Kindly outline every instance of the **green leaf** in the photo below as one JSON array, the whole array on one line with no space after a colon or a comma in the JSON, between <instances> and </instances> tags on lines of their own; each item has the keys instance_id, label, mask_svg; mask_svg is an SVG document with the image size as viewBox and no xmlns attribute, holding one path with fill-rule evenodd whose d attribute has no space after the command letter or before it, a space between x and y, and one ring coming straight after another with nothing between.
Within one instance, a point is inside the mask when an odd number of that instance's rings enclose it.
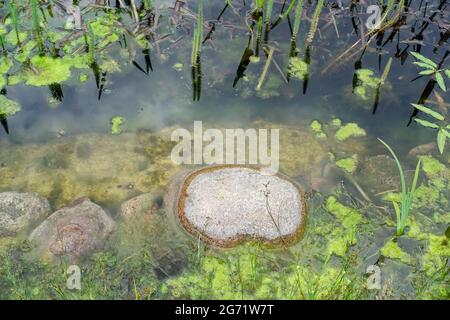
<instances>
[{"instance_id":1,"label":"green leaf","mask_svg":"<svg viewBox=\"0 0 450 320\"><path fill-rule=\"evenodd\" d=\"M447 138L450 139L450 132L449 132L445 129L442 128L441 130L442 130Z\"/></svg>"},{"instance_id":2,"label":"green leaf","mask_svg":"<svg viewBox=\"0 0 450 320\"><path fill-rule=\"evenodd\" d=\"M388 150L390 152L394 159L398 168L400 176L402 191L402 197L403 199L406 195L407 191L406 186L406 182L403 170L401 165L395 153L389 145L381 139L379 138L377 138Z\"/></svg>"},{"instance_id":3,"label":"green leaf","mask_svg":"<svg viewBox=\"0 0 450 320\"><path fill-rule=\"evenodd\" d=\"M392 201L392 205L393 204L396 215L397 225L398 226L400 225L401 215L400 209L398 205L395 201Z\"/></svg>"},{"instance_id":4,"label":"green leaf","mask_svg":"<svg viewBox=\"0 0 450 320\"><path fill-rule=\"evenodd\" d=\"M433 67L425 63L416 61L417 62L414 62L412 63L420 67L433 70L435 71L436 69Z\"/></svg>"},{"instance_id":5,"label":"green leaf","mask_svg":"<svg viewBox=\"0 0 450 320\"><path fill-rule=\"evenodd\" d=\"M430 66L431 66L436 69L438 67L436 63L435 63L431 60L416 52L410 52L415 58Z\"/></svg>"},{"instance_id":6,"label":"green leaf","mask_svg":"<svg viewBox=\"0 0 450 320\"><path fill-rule=\"evenodd\" d=\"M419 75L430 75L435 73L435 72L434 68L433 70L426 70L419 72Z\"/></svg>"},{"instance_id":7,"label":"green leaf","mask_svg":"<svg viewBox=\"0 0 450 320\"><path fill-rule=\"evenodd\" d=\"M411 194L414 194L415 192L418 179L421 163L421 162L420 158L416 166L415 172L411 189Z\"/></svg>"},{"instance_id":8,"label":"green leaf","mask_svg":"<svg viewBox=\"0 0 450 320\"><path fill-rule=\"evenodd\" d=\"M450 79L450 69L445 70L444 72L449 79Z\"/></svg>"},{"instance_id":9,"label":"green leaf","mask_svg":"<svg viewBox=\"0 0 450 320\"><path fill-rule=\"evenodd\" d=\"M413 119L421 125L425 127L427 127L435 129L439 129L439 126L436 124L432 123L428 121L417 118Z\"/></svg>"},{"instance_id":10,"label":"green leaf","mask_svg":"<svg viewBox=\"0 0 450 320\"><path fill-rule=\"evenodd\" d=\"M443 74L437 73L436 72L435 77L437 82L440 88L445 92L446 92L446 87L443 76L441 75Z\"/></svg>"},{"instance_id":11,"label":"green leaf","mask_svg":"<svg viewBox=\"0 0 450 320\"><path fill-rule=\"evenodd\" d=\"M422 105L416 104L412 104L413 107L429 115L438 120L442 121L444 120L444 116L437 112L429 108Z\"/></svg>"},{"instance_id":12,"label":"green leaf","mask_svg":"<svg viewBox=\"0 0 450 320\"><path fill-rule=\"evenodd\" d=\"M445 129L438 130L437 141L438 148L441 154L443 154L446 141L446 136L444 130Z\"/></svg>"}]
</instances>

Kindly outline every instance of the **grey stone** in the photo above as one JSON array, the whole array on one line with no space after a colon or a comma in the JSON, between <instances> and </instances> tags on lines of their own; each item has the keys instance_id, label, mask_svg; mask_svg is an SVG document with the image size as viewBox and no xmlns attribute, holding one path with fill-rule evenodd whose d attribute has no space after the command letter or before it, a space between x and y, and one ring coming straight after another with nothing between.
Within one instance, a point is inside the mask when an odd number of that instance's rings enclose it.
<instances>
[{"instance_id":1,"label":"grey stone","mask_svg":"<svg viewBox=\"0 0 450 320\"><path fill-rule=\"evenodd\" d=\"M295 183L280 175L264 175L257 168L236 166L216 166L201 169L187 175L180 188L170 186L168 195L178 190L174 208L180 224L191 234L197 237L201 237L207 243L221 247L230 247L246 240L258 239L270 244L281 245L298 239L302 234L306 221L306 205L303 192ZM166 201L170 201L166 195ZM176 179L180 180L179 175Z\"/></svg>"},{"instance_id":2,"label":"grey stone","mask_svg":"<svg viewBox=\"0 0 450 320\"><path fill-rule=\"evenodd\" d=\"M48 200L41 196L35 193L4 192L0 194L0 236L7 236L14 235L23 230L33 223L37 223L46 218L50 214L51 210Z\"/></svg>"},{"instance_id":3,"label":"grey stone","mask_svg":"<svg viewBox=\"0 0 450 320\"><path fill-rule=\"evenodd\" d=\"M107 213L99 206L86 198L81 198L73 203L69 206L61 208L52 214L33 231L29 237L30 242L35 246L39 255L50 257L67 255L72 260L80 258L102 247L105 241L114 228L115 223Z\"/></svg>"}]
</instances>

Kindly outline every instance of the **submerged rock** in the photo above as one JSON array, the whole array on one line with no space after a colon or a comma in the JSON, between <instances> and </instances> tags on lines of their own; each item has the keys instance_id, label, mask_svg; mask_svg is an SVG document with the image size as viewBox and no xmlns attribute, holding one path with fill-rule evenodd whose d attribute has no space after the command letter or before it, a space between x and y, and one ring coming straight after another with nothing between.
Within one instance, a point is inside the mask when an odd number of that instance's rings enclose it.
<instances>
[{"instance_id":1,"label":"submerged rock","mask_svg":"<svg viewBox=\"0 0 450 320\"><path fill-rule=\"evenodd\" d=\"M145 193L128 200L121 205L118 211L118 216L126 221L131 220L136 218L140 218L151 219L157 212L161 205L158 202L158 198L154 195L150 193Z\"/></svg>"},{"instance_id":2,"label":"submerged rock","mask_svg":"<svg viewBox=\"0 0 450 320\"><path fill-rule=\"evenodd\" d=\"M390 157L386 155L377 155L375 156L367 157L362 162L356 173L357 180L362 186L366 190L373 194L384 193L390 191L395 191L400 189L400 183L398 169L394 160Z\"/></svg>"},{"instance_id":3,"label":"submerged rock","mask_svg":"<svg viewBox=\"0 0 450 320\"><path fill-rule=\"evenodd\" d=\"M191 173L179 176L169 189L165 201L170 201L171 195L177 194L174 204L174 210L182 227L190 234L203 239L206 243L221 247L229 247L234 246L245 240L260 240L273 245L285 245L299 239L304 229L306 221L306 204L303 192L296 184L281 176L264 175L257 168L238 166L214 166L200 169Z\"/></svg>"},{"instance_id":4,"label":"submerged rock","mask_svg":"<svg viewBox=\"0 0 450 320\"><path fill-rule=\"evenodd\" d=\"M102 208L86 198L82 198L72 203L70 206L64 207L56 211L34 230L29 237L30 242L36 245L38 254L45 256L59 256L66 255L72 260L79 258L97 249L102 246L105 240L112 231L114 226L114 222Z\"/></svg>"},{"instance_id":5,"label":"submerged rock","mask_svg":"<svg viewBox=\"0 0 450 320\"><path fill-rule=\"evenodd\" d=\"M4 192L0 194L0 237L14 235L27 227L31 223L35 223L46 218L51 211L50 205L47 199L35 193Z\"/></svg>"}]
</instances>

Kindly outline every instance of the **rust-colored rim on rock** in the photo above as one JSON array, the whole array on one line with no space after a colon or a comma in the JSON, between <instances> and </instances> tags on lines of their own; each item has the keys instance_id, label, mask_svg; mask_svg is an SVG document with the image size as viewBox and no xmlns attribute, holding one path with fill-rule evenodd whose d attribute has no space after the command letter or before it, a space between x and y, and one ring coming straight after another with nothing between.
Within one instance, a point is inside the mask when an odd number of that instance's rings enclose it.
<instances>
[{"instance_id":1,"label":"rust-colored rim on rock","mask_svg":"<svg viewBox=\"0 0 450 320\"><path fill-rule=\"evenodd\" d=\"M187 220L184 210L186 198L188 197L187 190L192 181L199 175L203 173L213 171L230 168L242 168L254 170L259 172L261 168L257 166L243 165L217 165L196 170L196 171L187 175L182 184L179 194L178 203L176 207L178 220L186 231L197 238L199 238L209 245L225 248L233 247L243 242L255 240L263 243L271 247L276 247L285 246L299 241L303 235L305 230L307 217L307 205L304 191L300 187L299 185L284 175L278 174L276 176L293 184L299 193L302 204L300 215L300 222L295 232L288 235L278 237L275 239L267 239L263 237L259 237L246 235L235 235L237 236L225 240L223 239L216 239L209 236L202 230L199 229Z\"/></svg>"}]
</instances>

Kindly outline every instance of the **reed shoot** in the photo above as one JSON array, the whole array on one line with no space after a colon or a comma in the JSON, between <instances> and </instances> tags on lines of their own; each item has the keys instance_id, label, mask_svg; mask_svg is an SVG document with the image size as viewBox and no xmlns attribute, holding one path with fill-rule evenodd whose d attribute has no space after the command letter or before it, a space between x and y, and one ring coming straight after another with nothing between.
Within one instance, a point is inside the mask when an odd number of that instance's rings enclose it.
<instances>
[{"instance_id":1,"label":"reed shoot","mask_svg":"<svg viewBox=\"0 0 450 320\"><path fill-rule=\"evenodd\" d=\"M41 54L45 53L44 52L44 46L42 37L42 33L40 25L39 15L39 11L38 0L31 0L32 23L32 28L37 40L38 49Z\"/></svg>"},{"instance_id":2,"label":"reed shoot","mask_svg":"<svg viewBox=\"0 0 450 320\"><path fill-rule=\"evenodd\" d=\"M16 33L17 43L18 46L21 46L21 43L19 33L19 23L17 11L15 4L15 0L11 0L9 3L9 9L11 17L12 24L15 32Z\"/></svg>"},{"instance_id":3,"label":"reed shoot","mask_svg":"<svg viewBox=\"0 0 450 320\"><path fill-rule=\"evenodd\" d=\"M198 3L197 24L194 30L191 57L191 61L193 90L193 100L197 102L200 98L201 86L201 63L200 56L202 43L203 33L203 11L202 0L200 0Z\"/></svg>"},{"instance_id":4,"label":"reed shoot","mask_svg":"<svg viewBox=\"0 0 450 320\"><path fill-rule=\"evenodd\" d=\"M400 208L397 202L393 201L392 202L396 214L397 230L396 232L397 236L401 236L404 232L410 213L416 191L416 187L420 169L421 160L419 160L416 167L412 185L410 189L407 188L406 183L404 172L400 163L395 153L387 143L380 139L378 139L389 151L393 157L397 165L400 175L401 183Z\"/></svg>"},{"instance_id":5,"label":"reed shoot","mask_svg":"<svg viewBox=\"0 0 450 320\"><path fill-rule=\"evenodd\" d=\"M308 45L312 43L313 40L318 26L320 15L324 6L324 0L318 0L317 3L314 13L313 18L308 35L307 40Z\"/></svg>"}]
</instances>

